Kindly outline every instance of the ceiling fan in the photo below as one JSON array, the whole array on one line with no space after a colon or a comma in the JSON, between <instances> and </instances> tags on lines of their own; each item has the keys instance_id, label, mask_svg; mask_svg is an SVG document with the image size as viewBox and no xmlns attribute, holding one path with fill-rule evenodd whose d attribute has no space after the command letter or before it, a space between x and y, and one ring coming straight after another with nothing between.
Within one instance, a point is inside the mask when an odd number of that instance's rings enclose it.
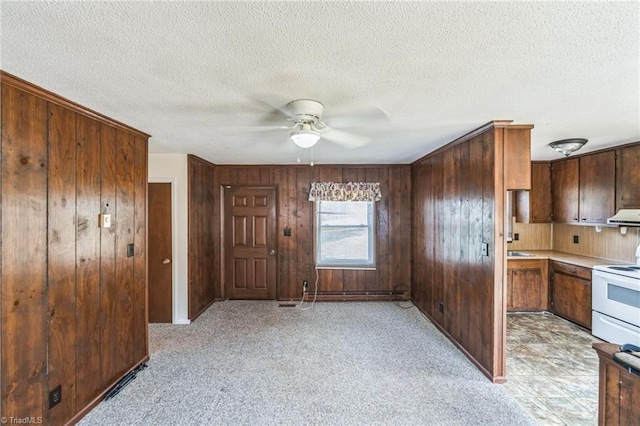
<instances>
[{"instance_id":1,"label":"ceiling fan","mask_svg":"<svg viewBox=\"0 0 640 426\"><path fill-rule=\"evenodd\" d=\"M278 126L271 129L286 129L291 130L290 137L295 144L302 148L312 148L321 138L348 148L355 148L363 146L370 142L370 138L365 136L356 134L333 127L328 126L323 120L324 105L320 102L309 99L298 99L288 103L283 107L275 107L277 111L289 121L293 122L293 126ZM359 111L355 113L336 118L333 122L339 127L350 127L369 124L389 118L388 114L380 108L375 107Z\"/></svg>"}]
</instances>

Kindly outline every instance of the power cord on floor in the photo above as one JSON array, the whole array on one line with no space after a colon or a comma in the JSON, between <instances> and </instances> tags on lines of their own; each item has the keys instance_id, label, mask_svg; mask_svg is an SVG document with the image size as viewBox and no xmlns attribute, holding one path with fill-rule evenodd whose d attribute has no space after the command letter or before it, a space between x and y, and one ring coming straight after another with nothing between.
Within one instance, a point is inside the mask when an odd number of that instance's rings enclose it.
<instances>
[{"instance_id":1,"label":"power cord on floor","mask_svg":"<svg viewBox=\"0 0 640 426\"><path fill-rule=\"evenodd\" d=\"M414 305L410 300L406 302L409 304L407 305L401 305L401 301L394 301L394 302L399 308L404 309L410 309L414 307ZM394 294L402 288L402 292L404 293L408 291L409 291L407 286L406 285L401 283L394 286L393 290Z\"/></svg>"},{"instance_id":2,"label":"power cord on floor","mask_svg":"<svg viewBox=\"0 0 640 426\"><path fill-rule=\"evenodd\" d=\"M314 297L312 301L308 306L304 307L302 307L304 303L304 299L307 292L308 291L304 290L300 303L295 307L301 310L308 310L312 308L317 298L318 289L319 275L317 267L315 268L316 274L315 286L314 293Z\"/></svg>"}]
</instances>

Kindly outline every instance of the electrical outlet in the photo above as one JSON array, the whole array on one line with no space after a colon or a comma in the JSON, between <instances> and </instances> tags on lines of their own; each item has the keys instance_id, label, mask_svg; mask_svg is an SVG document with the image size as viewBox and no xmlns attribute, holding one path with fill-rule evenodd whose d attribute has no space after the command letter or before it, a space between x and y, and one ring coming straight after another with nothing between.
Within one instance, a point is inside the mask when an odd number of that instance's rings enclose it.
<instances>
[{"instance_id":1,"label":"electrical outlet","mask_svg":"<svg viewBox=\"0 0 640 426\"><path fill-rule=\"evenodd\" d=\"M62 392L61 385L58 385L58 386L49 392L49 409L53 408L55 405L59 404L62 400Z\"/></svg>"},{"instance_id":2,"label":"electrical outlet","mask_svg":"<svg viewBox=\"0 0 640 426\"><path fill-rule=\"evenodd\" d=\"M574 244L578 244L579 242L579 237L578 235L574 235L573 238L573 242Z\"/></svg>"},{"instance_id":3,"label":"electrical outlet","mask_svg":"<svg viewBox=\"0 0 640 426\"><path fill-rule=\"evenodd\" d=\"M489 244L487 243L482 243L481 246L481 255L484 256L489 256Z\"/></svg>"},{"instance_id":4,"label":"electrical outlet","mask_svg":"<svg viewBox=\"0 0 640 426\"><path fill-rule=\"evenodd\" d=\"M308 282L307 280L303 280L302 284L303 288L303 291L308 291Z\"/></svg>"},{"instance_id":5,"label":"electrical outlet","mask_svg":"<svg viewBox=\"0 0 640 426\"><path fill-rule=\"evenodd\" d=\"M444 303L440 302L439 305L439 310L442 314L444 311Z\"/></svg>"},{"instance_id":6,"label":"electrical outlet","mask_svg":"<svg viewBox=\"0 0 640 426\"><path fill-rule=\"evenodd\" d=\"M519 239L519 233L514 233L513 238L514 241L518 241Z\"/></svg>"}]
</instances>

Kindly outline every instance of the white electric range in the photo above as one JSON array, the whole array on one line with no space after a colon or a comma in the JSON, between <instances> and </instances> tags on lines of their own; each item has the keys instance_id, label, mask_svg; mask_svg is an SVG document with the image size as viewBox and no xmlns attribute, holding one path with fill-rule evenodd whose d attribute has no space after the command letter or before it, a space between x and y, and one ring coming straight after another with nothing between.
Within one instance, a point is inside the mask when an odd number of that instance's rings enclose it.
<instances>
[{"instance_id":1,"label":"white electric range","mask_svg":"<svg viewBox=\"0 0 640 426\"><path fill-rule=\"evenodd\" d=\"M640 265L598 265L593 267L592 282L592 331L593 335L611 343L620 344L631 343L640 346Z\"/></svg>"}]
</instances>

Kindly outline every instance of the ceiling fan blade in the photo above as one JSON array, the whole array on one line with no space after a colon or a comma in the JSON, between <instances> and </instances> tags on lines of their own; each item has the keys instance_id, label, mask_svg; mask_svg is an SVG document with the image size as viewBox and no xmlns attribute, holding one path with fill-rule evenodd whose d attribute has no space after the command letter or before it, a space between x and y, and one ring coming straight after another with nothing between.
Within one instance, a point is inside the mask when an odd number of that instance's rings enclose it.
<instances>
[{"instance_id":1,"label":"ceiling fan blade","mask_svg":"<svg viewBox=\"0 0 640 426\"><path fill-rule=\"evenodd\" d=\"M328 128L321 133L321 138L326 140L348 148L357 148L366 145L370 142L370 138L365 136L359 135L344 131L332 128Z\"/></svg>"},{"instance_id":2,"label":"ceiling fan blade","mask_svg":"<svg viewBox=\"0 0 640 426\"><path fill-rule=\"evenodd\" d=\"M237 134L257 133L266 132L286 130L293 130L294 126L270 125L264 126L232 126L218 127L221 133L230 135Z\"/></svg>"},{"instance_id":3,"label":"ceiling fan blade","mask_svg":"<svg viewBox=\"0 0 640 426\"><path fill-rule=\"evenodd\" d=\"M282 121L293 117L292 113L288 110L286 106L288 102L273 94L264 94L252 98L254 101L267 107L268 111L262 119L261 122L282 122Z\"/></svg>"},{"instance_id":4,"label":"ceiling fan blade","mask_svg":"<svg viewBox=\"0 0 640 426\"><path fill-rule=\"evenodd\" d=\"M349 127L355 127L372 124L378 122L384 122L390 120L390 115L380 107L372 106L353 111L349 111L327 118L327 124L333 127L338 127L342 128Z\"/></svg>"}]
</instances>

